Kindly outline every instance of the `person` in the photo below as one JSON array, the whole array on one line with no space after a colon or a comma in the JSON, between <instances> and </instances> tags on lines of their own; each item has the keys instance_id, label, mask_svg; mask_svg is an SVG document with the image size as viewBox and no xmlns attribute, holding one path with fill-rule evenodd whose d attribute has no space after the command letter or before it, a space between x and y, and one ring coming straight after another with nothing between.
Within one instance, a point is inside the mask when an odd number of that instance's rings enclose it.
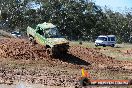
<instances>
[{"instance_id":1,"label":"person","mask_svg":"<svg viewBox=\"0 0 132 88\"><path fill-rule=\"evenodd\" d=\"M81 71L82 75L82 79L81 79L80 83L82 86L86 86L91 84L90 79L90 74L83 69L85 68L82 68Z\"/></svg>"}]
</instances>

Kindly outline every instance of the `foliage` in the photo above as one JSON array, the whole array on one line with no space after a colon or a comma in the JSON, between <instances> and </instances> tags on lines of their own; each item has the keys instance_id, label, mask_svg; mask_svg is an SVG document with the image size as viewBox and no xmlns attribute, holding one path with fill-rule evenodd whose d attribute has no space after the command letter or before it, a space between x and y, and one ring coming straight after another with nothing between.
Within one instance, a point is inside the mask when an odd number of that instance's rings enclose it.
<instances>
[{"instance_id":1,"label":"foliage","mask_svg":"<svg viewBox=\"0 0 132 88\"><path fill-rule=\"evenodd\" d=\"M105 11L102 11L102 8L98 6L93 2L86 2L83 0L35 0L42 3L42 5L41 9L37 10L32 10L34 9L27 10L26 8L26 4L27 4L29 0L25 0L24 1L23 3L19 3L15 1L17 0L5 0L7 1L1 0L0 2L0 6L3 13L3 19L1 20L5 20L8 19L10 25L8 26L11 28L19 27L21 31L26 31L26 27L29 25L34 25L38 23L47 22L51 22L58 26L58 29L59 27L61 33L65 36L68 36L69 39L76 40L88 40L94 41L97 36L103 34L113 34L117 36L118 43L119 42L131 42L132 28L132 16L130 13L126 13L125 15L118 12L114 12L108 8L106 6ZM34 1L32 0L30 0L30 1Z\"/></svg>"}]
</instances>

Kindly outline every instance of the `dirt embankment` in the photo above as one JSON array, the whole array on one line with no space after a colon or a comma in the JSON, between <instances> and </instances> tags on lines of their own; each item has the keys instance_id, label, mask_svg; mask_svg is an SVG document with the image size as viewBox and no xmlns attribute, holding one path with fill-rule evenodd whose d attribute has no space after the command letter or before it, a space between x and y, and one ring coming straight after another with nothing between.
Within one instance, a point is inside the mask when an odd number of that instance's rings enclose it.
<instances>
[{"instance_id":1,"label":"dirt embankment","mask_svg":"<svg viewBox=\"0 0 132 88\"><path fill-rule=\"evenodd\" d=\"M78 46L74 46L70 48L69 52L70 52L77 57L78 57L92 65L93 69L106 69L114 71L132 71L132 62L130 61L124 61L116 60L116 59L109 56L105 56L107 55L101 53L100 50L100 48L86 48Z\"/></svg>"},{"instance_id":2,"label":"dirt embankment","mask_svg":"<svg viewBox=\"0 0 132 88\"><path fill-rule=\"evenodd\" d=\"M0 78L5 79L14 80L18 80L29 81L32 83L40 83L45 85L66 86L76 85L76 82L79 80L77 79L80 75L80 68L83 67L86 69L105 69L117 71L132 71L132 63L127 61L120 61L116 60L113 58L105 55L99 52L99 49L95 48L95 49L80 47L82 46L71 46L69 50L68 54L64 55L63 54L55 58L53 58L49 57L46 53L46 48L43 46L36 44L35 46L33 45L28 41L24 39L6 38L0 40L0 57L7 58L7 59L10 58L20 60L19 64L21 61L22 60L39 60L43 61L34 65L39 67L39 68L32 70L34 69L25 69L27 68L20 69L14 68L14 69L6 67L1 67L0 70ZM40 65L42 62L46 62L42 65ZM70 69L71 72L70 73L68 69ZM35 61L32 62L35 63ZM25 64L27 63L26 61Z\"/></svg>"},{"instance_id":3,"label":"dirt embankment","mask_svg":"<svg viewBox=\"0 0 132 88\"><path fill-rule=\"evenodd\" d=\"M24 39L7 38L5 39L1 39L0 46L0 55L1 57L17 59L26 59L24 60L33 59L44 59L46 58L53 59L55 58L50 58L46 53L46 48L43 46L36 44L37 45L33 45L28 41ZM114 59L114 58L107 56L101 53L100 53L98 49L85 48L80 46L71 46L69 50L69 53L67 55L63 55L63 54L57 57L56 58L62 61L78 65L91 65L98 67L100 65L106 65L108 66L119 65L123 62L115 60Z\"/></svg>"},{"instance_id":4,"label":"dirt embankment","mask_svg":"<svg viewBox=\"0 0 132 88\"><path fill-rule=\"evenodd\" d=\"M0 56L2 57L18 59L40 59L49 58L48 54L47 56L46 53L46 48L43 46L36 44L37 45L33 45L28 41L24 39L7 38L3 39L1 39L0 42ZM68 55L63 55L56 57L61 59L60 60L66 61L64 60L66 60L70 62L72 62L76 64L77 63L78 65L85 64L83 65L88 65L88 63L91 64L115 64L115 63L117 64L113 58L105 55L101 53L96 49L86 48L79 46L71 46L69 50L69 51Z\"/></svg>"},{"instance_id":5,"label":"dirt embankment","mask_svg":"<svg viewBox=\"0 0 132 88\"><path fill-rule=\"evenodd\" d=\"M32 44L27 41L28 40L23 39L7 38L5 39L1 39L0 42L0 56L3 57L7 58L22 59L36 59L40 58L38 59L45 58L46 56L46 50L44 46L36 45L35 46L31 45Z\"/></svg>"},{"instance_id":6,"label":"dirt embankment","mask_svg":"<svg viewBox=\"0 0 132 88\"><path fill-rule=\"evenodd\" d=\"M46 53L46 48L43 46L37 44L35 45L31 45L31 44L28 40L24 39L6 38L4 38L0 40L0 57L10 58L17 59L33 60L36 59L46 59L46 58L51 60L57 59L58 63L59 61L69 63L75 65L82 66L80 65L87 66L91 66L95 68L110 69L116 69L114 70L121 69L126 69L131 70L132 64L131 62L126 61L122 61L116 60L113 58L109 56L107 56L99 52L99 48L87 48L79 46L71 46L67 55L63 55L63 54L55 58L50 58Z\"/></svg>"}]
</instances>

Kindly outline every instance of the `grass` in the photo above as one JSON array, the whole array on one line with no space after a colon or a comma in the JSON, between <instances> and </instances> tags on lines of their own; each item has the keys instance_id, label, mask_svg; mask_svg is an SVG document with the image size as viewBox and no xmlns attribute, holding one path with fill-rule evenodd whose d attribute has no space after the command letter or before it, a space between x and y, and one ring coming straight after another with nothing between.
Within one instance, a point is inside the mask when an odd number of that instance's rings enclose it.
<instances>
[{"instance_id":1,"label":"grass","mask_svg":"<svg viewBox=\"0 0 132 88\"><path fill-rule=\"evenodd\" d=\"M127 52L126 54L127 50L131 50L132 48L117 48L119 49L115 48L111 48L107 50L101 50L100 52L108 56L110 56L118 60L132 60L132 54L127 54Z\"/></svg>"},{"instance_id":2,"label":"grass","mask_svg":"<svg viewBox=\"0 0 132 88\"><path fill-rule=\"evenodd\" d=\"M104 47L100 46L96 47L95 46L93 42L81 42L84 43L80 46L91 48L101 48L100 52L108 56L110 56L118 60L132 60L132 54L128 55L130 54L126 54L124 53L128 50L132 50L132 44L125 43L121 44L115 44L117 45L113 48L114 47L108 47L110 46ZM69 44L74 45L80 45L79 42L80 41L73 41ZM119 52L120 51L122 52Z\"/></svg>"},{"instance_id":3,"label":"grass","mask_svg":"<svg viewBox=\"0 0 132 88\"><path fill-rule=\"evenodd\" d=\"M3 37L10 38L14 38L14 36L13 36L9 33L5 31L1 30L0 31L0 36Z\"/></svg>"},{"instance_id":4,"label":"grass","mask_svg":"<svg viewBox=\"0 0 132 88\"><path fill-rule=\"evenodd\" d=\"M95 48L94 43L92 42L82 42L82 46L91 48ZM80 41L72 41L71 40L70 45L80 45L79 42Z\"/></svg>"}]
</instances>

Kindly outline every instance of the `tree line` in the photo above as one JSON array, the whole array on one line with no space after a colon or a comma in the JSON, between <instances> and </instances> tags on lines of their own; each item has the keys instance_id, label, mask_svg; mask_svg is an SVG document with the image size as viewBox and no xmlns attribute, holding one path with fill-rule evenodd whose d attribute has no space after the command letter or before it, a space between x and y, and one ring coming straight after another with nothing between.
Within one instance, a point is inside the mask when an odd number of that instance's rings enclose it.
<instances>
[{"instance_id":1,"label":"tree line","mask_svg":"<svg viewBox=\"0 0 132 88\"><path fill-rule=\"evenodd\" d=\"M24 0L24 2L19 2L16 0L0 0L0 6L2 13L1 21L2 20L8 20L8 28L9 26L10 30L14 30L15 27L19 27L20 29L20 31L26 32L26 30L27 26L34 25L40 23L46 22L50 22L56 25L63 36L67 36L68 39L73 40L93 41L95 40L98 35L104 35L111 34L116 35L117 39L117 40L119 43L124 42L132 42L131 40L132 30L132 14L129 12L128 12L124 14L117 12L115 12L108 8L102 8L94 3L88 0L36 0L36 2L41 2L42 5L41 8L37 9L38 10L32 9L27 9L26 6L27 3L33 0Z\"/></svg>"}]
</instances>

